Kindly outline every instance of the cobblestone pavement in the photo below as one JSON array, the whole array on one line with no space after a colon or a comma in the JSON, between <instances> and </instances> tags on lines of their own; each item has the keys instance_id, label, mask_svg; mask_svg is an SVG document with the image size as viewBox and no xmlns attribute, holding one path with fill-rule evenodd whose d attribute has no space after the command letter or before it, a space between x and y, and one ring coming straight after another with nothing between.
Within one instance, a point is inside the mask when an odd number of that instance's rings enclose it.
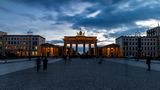
<instances>
[{"instance_id":1,"label":"cobblestone pavement","mask_svg":"<svg viewBox=\"0 0 160 90\"><path fill-rule=\"evenodd\" d=\"M42 71L37 73L34 68L27 69L8 74L1 76L0 77L0 90L160 90L160 72L154 71L146 71L146 69L136 67L118 63L107 61L103 62L102 64L98 64L96 60L94 59L73 59L71 64L64 64L63 61L56 62L51 64L49 64L47 73Z\"/></svg>"},{"instance_id":2,"label":"cobblestone pavement","mask_svg":"<svg viewBox=\"0 0 160 90\"><path fill-rule=\"evenodd\" d=\"M10 63L7 62L7 63L0 64L0 75L3 75L18 71L25 69L31 68L35 67L36 63L36 59L32 59L31 61L18 59L17 61ZM48 58L48 63L53 63L60 60L62 59L58 59Z\"/></svg>"},{"instance_id":3,"label":"cobblestone pavement","mask_svg":"<svg viewBox=\"0 0 160 90\"><path fill-rule=\"evenodd\" d=\"M114 58L116 59L110 58L111 59L107 58L103 60L108 60L114 62L123 64L127 64L133 66L139 67L147 69L148 67L146 63L146 60L144 59L137 61L134 59L125 59L121 58L123 59ZM151 60L151 70L158 71L160 71L160 61L156 60Z\"/></svg>"}]
</instances>

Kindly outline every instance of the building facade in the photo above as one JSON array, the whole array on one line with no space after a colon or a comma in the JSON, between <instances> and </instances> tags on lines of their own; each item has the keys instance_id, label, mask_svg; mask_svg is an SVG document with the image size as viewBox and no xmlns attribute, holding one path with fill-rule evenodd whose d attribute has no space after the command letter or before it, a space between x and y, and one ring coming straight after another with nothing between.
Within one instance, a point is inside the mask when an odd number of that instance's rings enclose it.
<instances>
[{"instance_id":1,"label":"building facade","mask_svg":"<svg viewBox=\"0 0 160 90\"><path fill-rule=\"evenodd\" d=\"M117 58L118 57L122 57L122 50L120 49L120 45L116 44L111 44L104 46L100 48L99 49L99 56L108 57L113 57Z\"/></svg>"},{"instance_id":2,"label":"building facade","mask_svg":"<svg viewBox=\"0 0 160 90\"><path fill-rule=\"evenodd\" d=\"M154 28L153 28L149 30L147 30L147 36L160 36L160 27L159 26Z\"/></svg>"},{"instance_id":3,"label":"building facade","mask_svg":"<svg viewBox=\"0 0 160 90\"><path fill-rule=\"evenodd\" d=\"M122 49L122 56L125 57L145 57L149 55L151 55L153 57L158 57L158 46L157 48L158 42L158 38L156 37L142 36L144 37L136 36L138 37L134 36L122 36L116 39L116 44L119 44L120 46L121 51Z\"/></svg>"},{"instance_id":4,"label":"building facade","mask_svg":"<svg viewBox=\"0 0 160 90\"><path fill-rule=\"evenodd\" d=\"M62 52L63 48L64 47L60 46L47 43L44 44L41 44L40 51L41 49L40 53L41 51L41 56L45 56L56 57L61 56L63 51Z\"/></svg>"},{"instance_id":5,"label":"building facade","mask_svg":"<svg viewBox=\"0 0 160 90\"><path fill-rule=\"evenodd\" d=\"M0 56L4 56L5 54L5 47L4 49L5 44L4 35L8 35L6 34L8 33L0 31Z\"/></svg>"},{"instance_id":6,"label":"building facade","mask_svg":"<svg viewBox=\"0 0 160 90\"><path fill-rule=\"evenodd\" d=\"M6 54L10 54L14 53L18 56L29 56L29 54L32 56L38 56L39 52L38 49L40 46L40 45L45 43L45 38L42 37L38 35L8 35L4 36L4 37L6 41L6 47L5 45L6 53Z\"/></svg>"},{"instance_id":7,"label":"building facade","mask_svg":"<svg viewBox=\"0 0 160 90\"><path fill-rule=\"evenodd\" d=\"M159 52L160 54L160 47L159 49L160 41L159 43L160 39L160 27L156 27L156 28L151 29L147 31L147 36L121 36L116 39L116 44L119 44L121 49L122 49L122 56L125 57L145 57L147 56L158 57L160 56Z\"/></svg>"},{"instance_id":8,"label":"building facade","mask_svg":"<svg viewBox=\"0 0 160 90\"><path fill-rule=\"evenodd\" d=\"M39 56L40 54L40 49L39 51L40 45L45 43L45 38L39 35L9 35L5 34L4 36L3 34L3 47L1 48L4 48L3 53L5 52L5 56Z\"/></svg>"}]
</instances>

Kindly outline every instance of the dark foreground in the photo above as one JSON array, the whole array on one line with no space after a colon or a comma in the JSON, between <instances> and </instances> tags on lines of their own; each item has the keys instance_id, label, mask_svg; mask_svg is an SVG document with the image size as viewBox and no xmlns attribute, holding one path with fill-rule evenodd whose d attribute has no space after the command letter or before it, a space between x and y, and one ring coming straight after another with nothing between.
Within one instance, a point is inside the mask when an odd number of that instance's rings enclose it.
<instances>
[{"instance_id":1,"label":"dark foreground","mask_svg":"<svg viewBox=\"0 0 160 90\"><path fill-rule=\"evenodd\" d=\"M101 64L97 64L97 61L93 59L88 59L90 60L84 59L85 60L78 59L74 59L71 64L66 64L66 65L61 61L51 64L49 64L47 72L42 72L42 71L37 73L35 68L28 69L1 76L0 77L0 90L160 90L160 72L152 71L150 71L150 72L145 69L126 65L112 62L108 61L106 61Z\"/></svg>"}]
</instances>

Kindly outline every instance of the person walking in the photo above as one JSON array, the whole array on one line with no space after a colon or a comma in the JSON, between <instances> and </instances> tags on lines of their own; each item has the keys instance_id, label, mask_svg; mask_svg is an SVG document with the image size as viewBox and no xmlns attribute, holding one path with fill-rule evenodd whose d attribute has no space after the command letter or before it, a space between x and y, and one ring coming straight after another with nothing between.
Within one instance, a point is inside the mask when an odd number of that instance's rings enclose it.
<instances>
[{"instance_id":1,"label":"person walking","mask_svg":"<svg viewBox=\"0 0 160 90\"><path fill-rule=\"evenodd\" d=\"M148 67L147 71L148 70L149 72L151 68L150 63L151 65L151 56L148 56L146 62L146 63Z\"/></svg>"},{"instance_id":2,"label":"person walking","mask_svg":"<svg viewBox=\"0 0 160 90\"><path fill-rule=\"evenodd\" d=\"M47 57L46 56L43 60L43 71L47 71L48 61Z\"/></svg>"},{"instance_id":3,"label":"person walking","mask_svg":"<svg viewBox=\"0 0 160 90\"><path fill-rule=\"evenodd\" d=\"M98 63L98 64L102 64L103 60L101 56L100 57Z\"/></svg>"},{"instance_id":4,"label":"person walking","mask_svg":"<svg viewBox=\"0 0 160 90\"><path fill-rule=\"evenodd\" d=\"M67 62L67 60L66 55L63 55L64 64L68 63Z\"/></svg>"},{"instance_id":5,"label":"person walking","mask_svg":"<svg viewBox=\"0 0 160 90\"><path fill-rule=\"evenodd\" d=\"M41 60L39 56L36 61L37 71L38 73L41 67Z\"/></svg>"}]
</instances>

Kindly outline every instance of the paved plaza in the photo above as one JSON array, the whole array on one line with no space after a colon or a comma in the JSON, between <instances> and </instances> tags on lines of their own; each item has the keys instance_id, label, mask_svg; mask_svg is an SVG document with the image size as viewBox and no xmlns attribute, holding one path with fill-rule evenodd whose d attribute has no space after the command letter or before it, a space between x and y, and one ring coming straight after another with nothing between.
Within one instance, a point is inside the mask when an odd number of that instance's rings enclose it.
<instances>
[{"instance_id":1,"label":"paved plaza","mask_svg":"<svg viewBox=\"0 0 160 90\"><path fill-rule=\"evenodd\" d=\"M0 75L0 90L160 90L160 72L155 70L147 71L146 68L142 67L132 66L127 64L123 64L115 61L116 60L105 60L102 64L98 64L96 59L82 59L76 58L78 59L72 59L72 60L71 64L64 64L63 60L58 60L54 63L50 63L48 67L48 71L46 72L41 71L37 73L35 67L31 67L21 70L6 74L2 75Z\"/></svg>"}]
</instances>

